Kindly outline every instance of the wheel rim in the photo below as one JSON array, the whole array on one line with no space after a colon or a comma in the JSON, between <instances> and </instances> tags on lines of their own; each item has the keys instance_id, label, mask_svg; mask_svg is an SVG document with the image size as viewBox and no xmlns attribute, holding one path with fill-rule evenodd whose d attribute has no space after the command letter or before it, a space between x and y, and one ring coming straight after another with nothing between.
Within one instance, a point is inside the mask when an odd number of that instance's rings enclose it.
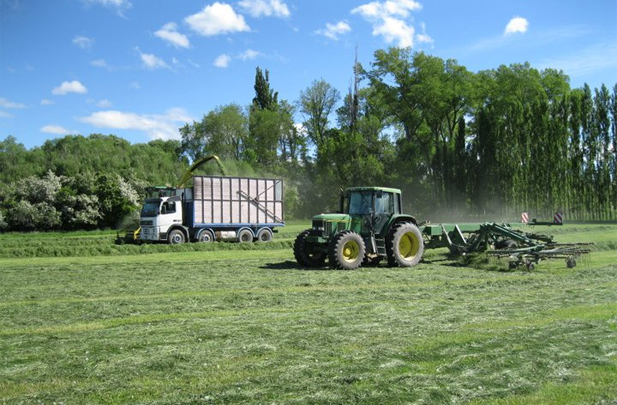
<instances>
[{"instance_id":1,"label":"wheel rim","mask_svg":"<svg viewBox=\"0 0 617 405\"><path fill-rule=\"evenodd\" d=\"M357 242L355 241L347 241L343 247L342 253L343 259L347 262L353 262L357 259L359 254L360 248Z\"/></svg>"},{"instance_id":2,"label":"wheel rim","mask_svg":"<svg viewBox=\"0 0 617 405\"><path fill-rule=\"evenodd\" d=\"M417 255L419 250L420 244L416 237L413 233L409 232L404 234L401 238L399 244L399 249L400 255L406 259L412 259Z\"/></svg>"}]
</instances>

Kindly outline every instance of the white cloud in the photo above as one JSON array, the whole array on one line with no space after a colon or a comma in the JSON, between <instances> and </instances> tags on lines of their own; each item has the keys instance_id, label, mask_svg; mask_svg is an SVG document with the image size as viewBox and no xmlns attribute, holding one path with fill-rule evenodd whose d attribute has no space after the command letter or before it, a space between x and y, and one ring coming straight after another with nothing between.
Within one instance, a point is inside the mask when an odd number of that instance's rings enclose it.
<instances>
[{"instance_id":1,"label":"white cloud","mask_svg":"<svg viewBox=\"0 0 617 405\"><path fill-rule=\"evenodd\" d=\"M389 0L381 2L376 1L362 5L353 9L351 13L360 15L367 21L373 25L373 35L383 37L387 43L391 43L396 42L399 47L409 47L414 45L415 28L409 24L405 19L410 17L412 11L416 11L422 8L421 4L413 0ZM418 40L425 40L429 38L424 32Z\"/></svg>"},{"instance_id":2,"label":"white cloud","mask_svg":"<svg viewBox=\"0 0 617 405\"><path fill-rule=\"evenodd\" d=\"M269 17L288 18L291 14L287 5L283 2L279 0L241 0L238 4L243 10L253 17L259 17L264 16Z\"/></svg>"},{"instance_id":3,"label":"white cloud","mask_svg":"<svg viewBox=\"0 0 617 405\"><path fill-rule=\"evenodd\" d=\"M97 3L105 6L116 7L128 7L132 6L130 2L127 0L87 0L88 2L93 3Z\"/></svg>"},{"instance_id":4,"label":"white cloud","mask_svg":"<svg viewBox=\"0 0 617 405\"><path fill-rule=\"evenodd\" d=\"M87 93L87 88L83 84L78 81L73 81L69 82L65 81L61 85L57 87L52 90L52 94L57 95L65 95L71 93L83 94Z\"/></svg>"},{"instance_id":5,"label":"white cloud","mask_svg":"<svg viewBox=\"0 0 617 405\"><path fill-rule=\"evenodd\" d=\"M109 71L111 71L115 69L107 63L106 60L102 59L96 59L98 60L94 60L89 63L93 66L105 69Z\"/></svg>"},{"instance_id":6,"label":"white cloud","mask_svg":"<svg viewBox=\"0 0 617 405\"><path fill-rule=\"evenodd\" d=\"M10 109L22 109L26 108L26 105L24 104L10 101L4 98L0 98L0 107Z\"/></svg>"},{"instance_id":7,"label":"white cloud","mask_svg":"<svg viewBox=\"0 0 617 405\"><path fill-rule=\"evenodd\" d=\"M42 105L53 105L56 103L52 100L46 99L42 99L40 103Z\"/></svg>"},{"instance_id":8,"label":"white cloud","mask_svg":"<svg viewBox=\"0 0 617 405\"><path fill-rule=\"evenodd\" d=\"M113 8L117 10L118 15L123 16L123 11L131 8L133 6L129 0L81 0L87 4L98 4L109 8Z\"/></svg>"},{"instance_id":9,"label":"white cloud","mask_svg":"<svg viewBox=\"0 0 617 405\"><path fill-rule=\"evenodd\" d=\"M160 58L152 54L143 53L138 49L136 50L140 53L140 57L144 65L148 69L153 70L161 68L169 68L166 62Z\"/></svg>"},{"instance_id":10,"label":"white cloud","mask_svg":"<svg viewBox=\"0 0 617 405\"><path fill-rule=\"evenodd\" d=\"M90 38L83 36L78 36L74 38L73 37L72 43L79 47L83 49L89 49L93 46L94 40Z\"/></svg>"},{"instance_id":11,"label":"white cloud","mask_svg":"<svg viewBox=\"0 0 617 405\"><path fill-rule=\"evenodd\" d=\"M256 58L261 55L261 53L257 51L251 49L247 49L247 50L238 55L238 58L242 60L242 61L251 60Z\"/></svg>"},{"instance_id":12,"label":"white cloud","mask_svg":"<svg viewBox=\"0 0 617 405\"><path fill-rule=\"evenodd\" d=\"M341 21L335 24L326 23L326 29L321 29L316 31L317 34L322 35L334 40L338 40L339 35L345 34L351 31L350 25L345 21Z\"/></svg>"},{"instance_id":13,"label":"white cloud","mask_svg":"<svg viewBox=\"0 0 617 405\"><path fill-rule=\"evenodd\" d=\"M102 99L96 103L97 107L102 108L109 108L113 106L113 103L106 99Z\"/></svg>"},{"instance_id":14,"label":"white cloud","mask_svg":"<svg viewBox=\"0 0 617 405\"><path fill-rule=\"evenodd\" d=\"M527 32L529 24L528 20L524 18L518 16L511 19L508 23L504 31L504 35L508 35L516 33L523 33Z\"/></svg>"},{"instance_id":15,"label":"white cloud","mask_svg":"<svg viewBox=\"0 0 617 405\"><path fill-rule=\"evenodd\" d=\"M250 31L250 27L246 23L243 16L236 13L229 4L216 2L211 5L206 6L202 11L193 15L186 17L185 21L192 30L203 36L212 36L231 33Z\"/></svg>"},{"instance_id":16,"label":"white cloud","mask_svg":"<svg viewBox=\"0 0 617 405\"><path fill-rule=\"evenodd\" d=\"M133 130L146 132L151 139L180 139L178 127L193 120L182 108L172 108L162 115L142 114L112 110L102 111L96 112L86 117L79 118L79 121L101 128L107 128L127 130Z\"/></svg>"},{"instance_id":17,"label":"white cloud","mask_svg":"<svg viewBox=\"0 0 617 405\"><path fill-rule=\"evenodd\" d=\"M0 110L0 117L5 118L13 118L14 116L14 115L2 110Z\"/></svg>"},{"instance_id":18,"label":"white cloud","mask_svg":"<svg viewBox=\"0 0 617 405\"><path fill-rule=\"evenodd\" d=\"M229 65L231 61L231 57L230 56L225 54L222 54L216 58L214 62L214 66L220 68L227 68Z\"/></svg>"},{"instance_id":19,"label":"white cloud","mask_svg":"<svg viewBox=\"0 0 617 405\"><path fill-rule=\"evenodd\" d=\"M416 35L416 40L420 43L422 43L433 44L434 42L433 38L426 34L426 27L425 23L421 23L420 25L421 29L422 32Z\"/></svg>"},{"instance_id":20,"label":"white cloud","mask_svg":"<svg viewBox=\"0 0 617 405\"><path fill-rule=\"evenodd\" d=\"M190 48L190 42L187 36L178 32L176 23L171 22L166 24L160 29L154 33L154 35L166 41L174 46L178 48Z\"/></svg>"},{"instance_id":21,"label":"white cloud","mask_svg":"<svg viewBox=\"0 0 617 405\"><path fill-rule=\"evenodd\" d=\"M604 71L617 71L617 43L599 43L588 47L574 50L570 53L560 56L548 58L536 64L540 70L549 68L560 69L570 76L576 78L584 77Z\"/></svg>"},{"instance_id":22,"label":"white cloud","mask_svg":"<svg viewBox=\"0 0 617 405\"><path fill-rule=\"evenodd\" d=\"M403 20L390 17L386 17L381 24L374 26L373 31L373 35L381 35L385 40L388 43L398 42L399 47L412 47L414 42L413 40L415 32L414 27L409 25Z\"/></svg>"},{"instance_id":23,"label":"white cloud","mask_svg":"<svg viewBox=\"0 0 617 405\"><path fill-rule=\"evenodd\" d=\"M73 131L70 131L61 126L55 125L46 125L40 129L41 131L42 132L52 134L61 135L65 135L70 133Z\"/></svg>"}]
</instances>

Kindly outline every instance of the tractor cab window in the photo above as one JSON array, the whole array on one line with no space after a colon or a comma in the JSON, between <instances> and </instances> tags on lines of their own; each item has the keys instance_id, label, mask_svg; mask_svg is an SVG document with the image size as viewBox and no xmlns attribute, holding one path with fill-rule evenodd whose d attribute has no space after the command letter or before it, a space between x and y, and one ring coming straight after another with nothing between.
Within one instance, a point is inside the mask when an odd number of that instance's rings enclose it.
<instances>
[{"instance_id":1,"label":"tractor cab window","mask_svg":"<svg viewBox=\"0 0 617 405\"><path fill-rule=\"evenodd\" d=\"M376 194L375 207L375 214L390 214L394 213L394 199L392 193L383 192L379 192Z\"/></svg>"},{"instance_id":2,"label":"tractor cab window","mask_svg":"<svg viewBox=\"0 0 617 405\"><path fill-rule=\"evenodd\" d=\"M349 205L349 209L348 213L351 215L364 215L373 213L373 192L366 192L353 192L350 196Z\"/></svg>"}]
</instances>

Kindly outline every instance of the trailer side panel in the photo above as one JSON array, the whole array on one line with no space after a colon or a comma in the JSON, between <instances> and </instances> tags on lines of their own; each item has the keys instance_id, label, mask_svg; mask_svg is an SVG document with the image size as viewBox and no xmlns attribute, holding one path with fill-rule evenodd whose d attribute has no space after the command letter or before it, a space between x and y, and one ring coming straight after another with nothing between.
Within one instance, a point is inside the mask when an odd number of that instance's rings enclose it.
<instances>
[{"instance_id":1,"label":"trailer side panel","mask_svg":"<svg viewBox=\"0 0 617 405\"><path fill-rule=\"evenodd\" d=\"M270 224L275 225L284 223L283 206L283 182L279 179L204 176L193 176L193 204L194 210L193 221L194 225L209 224L231 225L238 224L265 225Z\"/></svg>"}]
</instances>

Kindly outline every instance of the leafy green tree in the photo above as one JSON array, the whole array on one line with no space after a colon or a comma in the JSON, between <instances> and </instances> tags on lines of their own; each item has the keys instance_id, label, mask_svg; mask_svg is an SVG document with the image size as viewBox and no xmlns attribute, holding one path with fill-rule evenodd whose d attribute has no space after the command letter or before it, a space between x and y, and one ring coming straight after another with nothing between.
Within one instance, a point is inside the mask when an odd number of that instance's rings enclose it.
<instances>
[{"instance_id":1,"label":"leafy green tree","mask_svg":"<svg viewBox=\"0 0 617 405\"><path fill-rule=\"evenodd\" d=\"M9 136L0 142L0 183L9 183L17 180L21 178L37 174L44 174L44 168L39 150L28 151L23 144L17 142L17 138Z\"/></svg>"},{"instance_id":2,"label":"leafy green tree","mask_svg":"<svg viewBox=\"0 0 617 405\"><path fill-rule=\"evenodd\" d=\"M318 149L324 141L324 137L329 126L329 118L336 104L340 99L340 92L322 79L313 82L310 87L300 93L299 109L304 119L303 124L309 139Z\"/></svg>"},{"instance_id":3,"label":"leafy green tree","mask_svg":"<svg viewBox=\"0 0 617 405\"><path fill-rule=\"evenodd\" d=\"M96 180L96 190L101 218L99 225L101 227L115 228L124 218L138 208L139 196L135 189L124 179L117 174L113 175L100 174Z\"/></svg>"},{"instance_id":4,"label":"leafy green tree","mask_svg":"<svg viewBox=\"0 0 617 405\"><path fill-rule=\"evenodd\" d=\"M293 118L295 112L295 108L285 100L281 100L279 108L279 113L281 117L280 127L279 150L280 160L284 163L297 163L302 157L306 156L307 144L306 138L294 123Z\"/></svg>"},{"instance_id":5,"label":"leafy green tree","mask_svg":"<svg viewBox=\"0 0 617 405\"><path fill-rule=\"evenodd\" d=\"M269 76L269 70L262 71L260 67L256 67L256 72L254 88L255 92L255 96L253 100L251 109L264 110L273 110L277 108L278 104L278 92L274 92L270 87Z\"/></svg>"},{"instance_id":6,"label":"leafy green tree","mask_svg":"<svg viewBox=\"0 0 617 405\"><path fill-rule=\"evenodd\" d=\"M208 140L206 149L222 158L239 160L242 158L247 137L248 137L248 119L241 106L237 104L230 104L230 105L219 107L205 118L205 129Z\"/></svg>"}]
</instances>

